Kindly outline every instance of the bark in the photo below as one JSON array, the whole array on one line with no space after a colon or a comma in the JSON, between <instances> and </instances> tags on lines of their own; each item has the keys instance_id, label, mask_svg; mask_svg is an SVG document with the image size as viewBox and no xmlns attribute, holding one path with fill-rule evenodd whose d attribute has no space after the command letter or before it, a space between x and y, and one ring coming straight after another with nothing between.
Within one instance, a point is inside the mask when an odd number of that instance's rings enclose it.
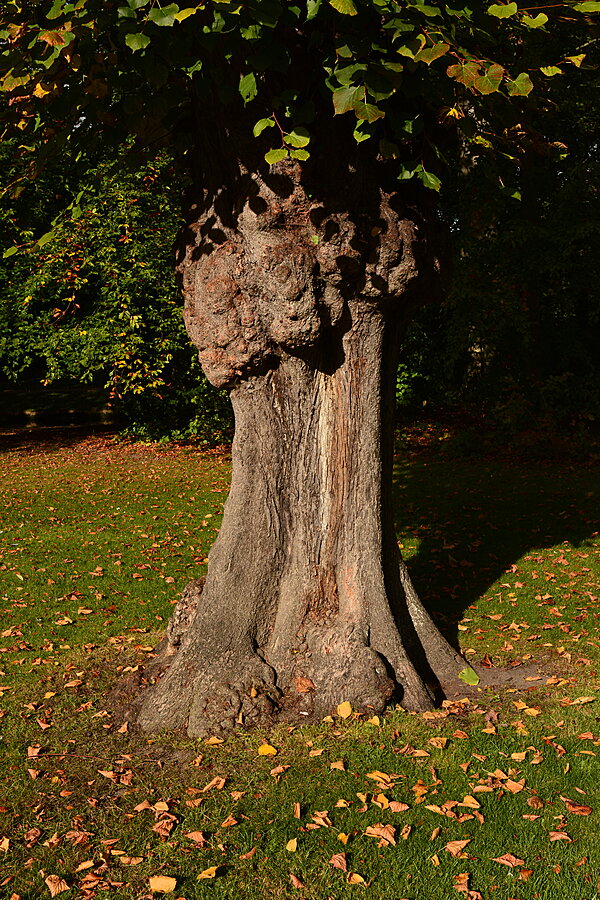
<instances>
[{"instance_id":1,"label":"bark","mask_svg":"<svg viewBox=\"0 0 600 900\"><path fill-rule=\"evenodd\" d=\"M412 308L427 295L427 280L436 267L423 220L399 195L381 190L379 172L369 179L332 177L328 191L316 193L300 167L287 161L269 176L243 171L231 192L207 191L189 231L180 268L185 299L185 320L207 375L214 384L229 387L236 418L232 483L220 533L210 553L206 584L193 583L185 593L146 680L154 683L142 694L136 720L144 730L187 728L189 735L220 734L241 725L318 720L348 699L356 709L379 711L393 698L412 709L428 708L444 683L466 665L440 634L418 599L398 550L391 499L395 373L400 339Z\"/></svg>"}]
</instances>

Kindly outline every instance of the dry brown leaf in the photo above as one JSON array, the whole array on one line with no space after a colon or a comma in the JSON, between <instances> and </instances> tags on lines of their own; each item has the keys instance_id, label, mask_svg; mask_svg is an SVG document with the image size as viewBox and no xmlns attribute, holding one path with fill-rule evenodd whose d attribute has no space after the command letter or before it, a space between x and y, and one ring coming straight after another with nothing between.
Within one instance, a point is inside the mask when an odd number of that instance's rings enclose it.
<instances>
[{"instance_id":1,"label":"dry brown leaf","mask_svg":"<svg viewBox=\"0 0 600 900\"><path fill-rule=\"evenodd\" d=\"M462 802L458 803L458 806L470 808L475 809L479 809L480 805L478 801L471 795L465 795Z\"/></svg>"},{"instance_id":2,"label":"dry brown leaf","mask_svg":"<svg viewBox=\"0 0 600 900\"><path fill-rule=\"evenodd\" d=\"M393 845L396 845L395 834L395 827L391 825L385 825L381 823L378 823L372 826L367 826L364 833L367 836L377 837L382 839Z\"/></svg>"},{"instance_id":3,"label":"dry brown leaf","mask_svg":"<svg viewBox=\"0 0 600 900\"><path fill-rule=\"evenodd\" d=\"M250 859L254 856L257 851L257 847L255 845L251 850L246 853L239 856L239 859L244 860Z\"/></svg>"},{"instance_id":4,"label":"dry brown leaf","mask_svg":"<svg viewBox=\"0 0 600 900\"><path fill-rule=\"evenodd\" d=\"M302 676L296 676L295 681L295 686L296 692L301 693L307 693L315 690L315 686L313 682L310 678Z\"/></svg>"},{"instance_id":5,"label":"dry brown leaf","mask_svg":"<svg viewBox=\"0 0 600 900\"><path fill-rule=\"evenodd\" d=\"M437 736L429 739L429 743L433 746L438 749L443 749L447 746L448 738L445 737Z\"/></svg>"},{"instance_id":6,"label":"dry brown leaf","mask_svg":"<svg viewBox=\"0 0 600 900\"><path fill-rule=\"evenodd\" d=\"M295 802L293 808L293 814L295 818L300 819L301 817L301 807L299 802Z\"/></svg>"},{"instance_id":7,"label":"dry brown leaf","mask_svg":"<svg viewBox=\"0 0 600 900\"><path fill-rule=\"evenodd\" d=\"M293 874L291 872L289 876L292 886L296 888L301 889L305 887L305 884L298 878Z\"/></svg>"},{"instance_id":8,"label":"dry brown leaf","mask_svg":"<svg viewBox=\"0 0 600 900\"><path fill-rule=\"evenodd\" d=\"M343 872L347 872L347 862L345 853L341 852L333 855L329 861L331 865L343 871Z\"/></svg>"},{"instance_id":9,"label":"dry brown leaf","mask_svg":"<svg viewBox=\"0 0 600 900\"><path fill-rule=\"evenodd\" d=\"M196 844L201 847L206 845L206 839L202 831L192 831L184 834L185 837L192 841Z\"/></svg>"},{"instance_id":10,"label":"dry brown leaf","mask_svg":"<svg viewBox=\"0 0 600 900\"><path fill-rule=\"evenodd\" d=\"M222 777L216 776L200 790L203 793L215 788L218 790L222 790L225 785L226 779Z\"/></svg>"},{"instance_id":11,"label":"dry brown leaf","mask_svg":"<svg viewBox=\"0 0 600 900\"><path fill-rule=\"evenodd\" d=\"M572 838L564 831L549 831L550 842L555 841L563 840L568 842L572 842Z\"/></svg>"},{"instance_id":12,"label":"dry brown leaf","mask_svg":"<svg viewBox=\"0 0 600 900\"><path fill-rule=\"evenodd\" d=\"M221 824L222 829L223 828L227 828L232 827L238 824L238 820L237 820L231 815L229 815Z\"/></svg>"},{"instance_id":13,"label":"dry brown leaf","mask_svg":"<svg viewBox=\"0 0 600 900\"><path fill-rule=\"evenodd\" d=\"M412 830L412 826L408 824L404 825L400 833L400 835L401 839L406 840L408 839Z\"/></svg>"},{"instance_id":14,"label":"dry brown leaf","mask_svg":"<svg viewBox=\"0 0 600 900\"><path fill-rule=\"evenodd\" d=\"M452 855L453 857L458 858L471 839L466 839L464 840L454 840L449 842L445 845L444 849Z\"/></svg>"},{"instance_id":15,"label":"dry brown leaf","mask_svg":"<svg viewBox=\"0 0 600 900\"><path fill-rule=\"evenodd\" d=\"M389 801L389 807L390 811L396 813L405 811L411 808L409 805L403 802L397 801Z\"/></svg>"},{"instance_id":16,"label":"dry brown leaf","mask_svg":"<svg viewBox=\"0 0 600 900\"><path fill-rule=\"evenodd\" d=\"M345 764L343 760L338 760L331 763L330 764L330 769L332 770L336 770L345 771Z\"/></svg>"},{"instance_id":17,"label":"dry brown leaf","mask_svg":"<svg viewBox=\"0 0 600 900\"><path fill-rule=\"evenodd\" d=\"M139 864L143 861L143 857L119 856L118 860L121 864L134 866Z\"/></svg>"},{"instance_id":18,"label":"dry brown leaf","mask_svg":"<svg viewBox=\"0 0 600 900\"><path fill-rule=\"evenodd\" d=\"M469 883L470 873L460 873L454 876L454 886L457 891L466 893L469 889L468 885Z\"/></svg>"},{"instance_id":19,"label":"dry brown leaf","mask_svg":"<svg viewBox=\"0 0 600 900\"><path fill-rule=\"evenodd\" d=\"M524 860L518 858L512 854L506 853L501 856L496 858L491 858L495 861L509 867L515 867L524 865Z\"/></svg>"},{"instance_id":20,"label":"dry brown leaf","mask_svg":"<svg viewBox=\"0 0 600 900\"><path fill-rule=\"evenodd\" d=\"M69 890L69 886L59 875L51 874L45 878L45 882L50 892L51 897L55 897L59 894Z\"/></svg>"},{"instance_id":21,"label":"dry brown leaf","mask_svg":"<svg viewBox=\"0 0 600 900\"><path fill-rule=\"evenodd\" d=\"M589 806L575 802L565 797L561 796L561 798L565 804L568 811L573 814L583 816L587 816L591 814L592 808Z\"/></svg>"},{"instance_id":22,"label":"dry brown leaf","mask_svg":"<svg viewBox=\"0 0 600 900\"><path fill-rule=\"evenodd\" d=\"M544 803L538 796L534 795L527 799L527 804L532 808L536 809L540 809L544 807Z\"/></svg>"},{"instance_id":23,"label":"dry brown leaf","mask_svg":"<svg viewBox=\"0 0 600 900\"><path fill-rule=\"evenodd\" d=\"M208 745L212 745L215 746L224 743L224 740L215 736L210 736L210 737L206 739L205 743Z\"/></svg>"}]
</instances>

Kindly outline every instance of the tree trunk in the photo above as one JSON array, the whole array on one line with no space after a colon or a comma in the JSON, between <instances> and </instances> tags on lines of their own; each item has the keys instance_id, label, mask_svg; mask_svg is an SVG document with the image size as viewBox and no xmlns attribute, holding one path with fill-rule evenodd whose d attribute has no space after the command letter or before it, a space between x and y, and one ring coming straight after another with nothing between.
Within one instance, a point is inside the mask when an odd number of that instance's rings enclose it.
<instances>
[{"instance_id":1,"label":"tree trunk","mask_svg":"<svg viewBox=\"0 0 600 900\"><path fill-rule=\"evenodd\" d=\"M466 665L438 632L413 589L394 534L391 494L395 376L399 341L410 310L421 298L434 262L420 218L396 196L370 186L367 205L351 182L318 201L305 185L300 167L287 161L274 176L245 175L238 184L234 202L219 195L206 198L189 233L180 267L186 304L185 321L209 379L229 387L236 418L232 483L219 536L210 553L206 583L187 589L147 678L154 683L143 693L137 721L146 731L187 727L189 735L220 734L242 725L319 720L346 699L357 709L380 712L393 697L412 710L428 708L442 685Z\"/></svg>"}]
</instances>

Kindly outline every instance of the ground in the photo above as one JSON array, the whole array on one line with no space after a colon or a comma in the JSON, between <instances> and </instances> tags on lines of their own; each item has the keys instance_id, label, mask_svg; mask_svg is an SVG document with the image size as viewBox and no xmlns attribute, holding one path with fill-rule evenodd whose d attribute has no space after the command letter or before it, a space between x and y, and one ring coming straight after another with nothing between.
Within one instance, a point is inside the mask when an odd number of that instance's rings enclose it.
<instances>
[{"instance_id":1,"label":"ground","mask_svg":"<svg viewBox=\"0 0 600 900\"><path fill-rule=\"evenodd\" d=\"M597 463L570 464L518 458L505 451L481 457L459 455L454 433L433 426L414 433L398 455L395 483L398 532L414 581L451 639L459 642L466 658L505 680L502 688L472 687L432 714L414 715L397 708L370 722L345 708L319 726L240 734L222 743L136 734L107 711L106 692L119 676L148 657L183 585L202 572L227 491L229 464L226 452L113 443L110 438L53 430L2 436L0 552L0 677L2 744L0 811L1 896L21 900L52 896L129 900L166 894L174 898L345 898L363 894L376 900L438 897L504 900L592 900L600 889L598 756L600 752L600 648L597 604L600 561Z\"/></svg>"}]
</instances>

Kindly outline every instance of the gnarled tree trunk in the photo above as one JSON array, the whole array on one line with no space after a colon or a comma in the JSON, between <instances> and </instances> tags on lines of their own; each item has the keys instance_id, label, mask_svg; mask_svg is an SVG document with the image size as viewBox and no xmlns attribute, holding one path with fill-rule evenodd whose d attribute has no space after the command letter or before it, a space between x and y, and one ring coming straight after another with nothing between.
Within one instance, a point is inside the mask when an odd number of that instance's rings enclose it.
<instances>
[{"instance_id":1,"label":"gnarled tree trunk","mask_svg":"<svg viewBox=\"0 0 600 900\"><path fill-rule=\"evenodd\" d=\"M233 195L214 192L197 212L180 265L184 291L186 323L206 373L214 384L229 387L236 417L232 484L219 536L211 549L206 584L190 586L158 652L151 685L142 696L137 722L146 730L186 728L191 735L219 734L239 725L320 719L346 699L356 708L380 711L392 697L413 709L430 707L435 690L466 665L442 637L419 602L399 552L394 532L391 493L394 395L398 345L411 308L423 298L435 262L422 221L398 194L383 191L374 178L335 178L320 196L306 185L300 165L287 160L265 176L243 171Z\"/></svg>"}]
</instances>

